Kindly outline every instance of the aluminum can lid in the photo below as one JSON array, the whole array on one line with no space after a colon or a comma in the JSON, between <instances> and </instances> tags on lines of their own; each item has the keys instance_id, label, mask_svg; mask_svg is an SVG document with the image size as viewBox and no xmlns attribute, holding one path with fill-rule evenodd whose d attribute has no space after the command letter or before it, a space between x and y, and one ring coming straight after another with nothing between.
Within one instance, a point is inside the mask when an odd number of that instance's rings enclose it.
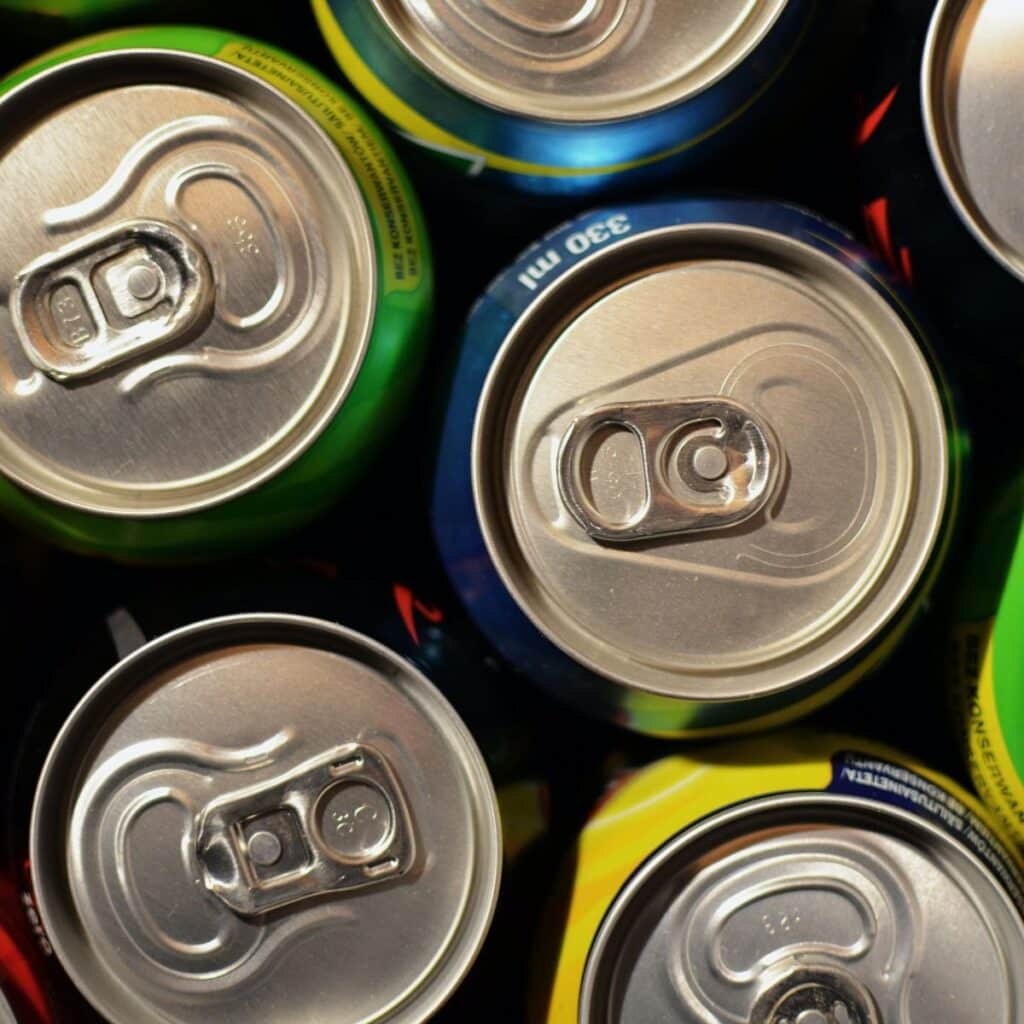
<instances>
[{"instance_id":1,"label":"aluminum can lid","mask_svg":"<svg viewBox=\"0 0 1024 1024\"><path fill-rule=\"evenodd\" d=\"M0 471L43 497L89 512L131 517L179 514L221 503L271 478L311 445L342 404L365 355L374 316L377 275L373 237L365 205L351 170L320 127L283 94L243 70L198 55L144 49L115 51L71 60L39 73L0 99L6 142L0 158L0 217L5 226L0 273L12 286L0 315Z\"/></svg>"},{"instance_id":2,"label":"aluminum can lid","mask_svg":"<svg viewBox=\"0 0 1024 1024\"><path fill-rule=\"evenodd\" d=\"M83 994L113 1024L204 1021L339 1024L426 1021L458 984L484 941L496 900L502 850L495 794L479 751L456 713L425 677L383 646L347 629L317 620L270 614L207 620L153 641L121 662L90 691L68 720L49 754L37 789L30 835L34 882L41 916L57 955Z\"/></svg>"},{"instance_id":3,"label":"aluminum can lid","mask_svg":"<svg viewBox=\"0 0 1024 1024\"><path fill-rule=\"evenodd\" d=\"M473 442L473 482L477 513L491 557L515 601L550 640L592 671L637 691L692 700L738 700L779 693L842 666L893 623L929 565L946 516L949 446L943 400L928 360L893 303L832 255L782 234L738 225L673 226L631 237L576 265L541 295L512 326L492 365L478 405Z\"/></svg>"},{"instance_id":4,"label":"aluminum can lid","mask_svg":"<svg viewBox=\"0 0 1024 1024\"><path fill-rule=\"evenodd\" d=\"M526 0L480 3L475 0L372 0L375 10L409 54L445 84L485 104L513 114L545 120L581 122L604 121L640 116L682 102L704 91L743 62L777 23L790 0L575 0Z\"/></svg>"},{"instance_id":5,"label":"aluminum can lid","mask_svg":"<svg viewBox=\"0 0 1024 1024\"><path fill-rule=\"evenodd\" d=\"M1024 49L1024 7L1016 0L941 0L936 7L925 49L922 71L922 92L925 129L935 166L948 196L964 223L992 256L1017 277L1024 278L1024 220L1020 215L1020 184L1017 170L1024 161L1024 140L1019 129L1024 100L1024 66L1019 58Z\"/></svg>"},{"instance_id":6,"label":"aluminum can lid","mask_svg":"<svg viewBox=\"0 0 1024 1024\"><path fill-rule=\"evenodd\" d=\"M616 898L591 949L584 979L580 1018L581 1024L734 1021L755 1024L931 1024L972 1024L978 1020L1020 1021L1024 935L1020 915L1001 885L976 856L947 833L910 812L853 798L797 794L763 799L721 813L672 840L645 862Z\"/></svg>"}]
</instances>

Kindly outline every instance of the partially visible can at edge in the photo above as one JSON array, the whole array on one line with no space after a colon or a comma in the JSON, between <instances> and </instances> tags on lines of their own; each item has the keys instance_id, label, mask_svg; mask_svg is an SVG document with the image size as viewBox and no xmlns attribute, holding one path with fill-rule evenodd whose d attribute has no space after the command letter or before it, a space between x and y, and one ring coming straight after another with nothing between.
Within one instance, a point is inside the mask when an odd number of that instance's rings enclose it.
<instances>
[{"instance_id":1,"label":"partially visible can at edge","mask_svg":"<svg viewBox=\"0 0 1024 1024\"><path fill-rule=\"evenodd\" d=\"M1024 881L1021 866L970 796L952 782L888 750L853 739L784 734L659 761L633 775L611 793L582 832L563 891L551 907L562 929L546 928L538 948L532 1021L554 1024L744 1021L753 1024L936 1024L1024 1021Z\"/></svg>"},{"instance_id":2,"label":"partially visible can at edge","mask_svg":"<svg viewBox=\"0 0 1024 1024\"><path fill-rule=\"evenodd\" d=\"M962 581L952 660L953 712L975 787L1017 843L1024 846L1024 667L1021 656L1024 627L1024 474L1019 473L1003 490L976 532L976 537Z\"/></svg>"},{"instance_id":3,"label":"partially visible can at edge","mask_svg":"<svg viewBox=\"0 0 1024 1024\"><path fill-rule=\"evenodd\" d=\"M0 1024L54 1024L64 1019L58 1008L66 1004L61 998L61 980L48 964L44 952L38 948L38 938L28 922L22 896L15 877L0 866Z\"/></svg>"},{"instance_id":4,"label":"partially visible can at edge","mask_svg":"<svg viewBox=\"0 0 1024 1024\"><path fill-rule=\"evenodd\" d=\"M910 0L892 0L876 8L863 63L862 115L856 136L865 222L875 245L896 272L925 296L952 331L961 331L970 356L964 360L965 370L987 372L990 382L1001 378L993 352L1020 357L1019 320L1024 304L1024 229L1019 213L1019 186L1016 169L1024 159L1024 142L1018 129L1024 106L1024 70L1018 57L1024 47L1024 7L1015 0L943 0L931 4Z\"/></svg>"},{"instance_id":5,"label":"partially visible can at edge","mask_svg":"<svg viewBox=\"0 0 1024 1024\"><path fill-rule=\"evenodd\" d=\"M0 508L51 539L78 550L135 559L213 556L265 541L323 511L368 464L412 390L425 348L433 280L425 229L409 185L386 142L360 109L316 71L270 46L207 28L162 27L116 32L71 43L16 73L0 86L5 142L0 158L4 275L12 282L0 315Z\"/></svg>"},{"instance_id":6,"label":"partially visible can at edge","mask_svg":"<svg viewBox=\"0 0 1024 1024\"><path fill-rule=\"evenodd\" d=\"M429 1019L459 984L486 936L496 900L501 860L500 825L493 787L479 751L456 712L422 674L374 640L322 620L266 613L202 621L152 641L125 659L98 682L70 715L48 755L35 796L30 839L34 891L47 938L78 988L111 1024L178 1021L420 1022Z\"/></svg>"},{"instance_id":7,"label":"partially visible can at edge","mask_svg":"<svg viewBox=\"0 0 1024 1024\"><path fill-rule=\"evenodd\" d=\"M548 689L583 708L645 733L690 735L764 727L808 711L868 672L894 648L927 598L950 543L960 493L964 443L950 394L921 329L882 269L846 234L800 209L753 200L691 200L603 209L572 221L536 244L494 282L472 311L463 337L442 423L432 505L433 526L447 570L470 614L508 661Z\"/></svg>"},{"instance_id":8,"label":"partially visible can at edge","mask_svg":"<svg viewBox=\"0 0 1024 1024\"><path fill-rule=\"evenodd\" d=\"M465 2L445 3L429 0L313 0L313 8L327 43L348 79L400 134L468 176L481 175L536 194L575 195L668 173L702 158L757 102L789 65L809 25L815 4L812 0L720 0L715 4L659 4L655 0L494 7Z\"/></svg>"}]
</instances>

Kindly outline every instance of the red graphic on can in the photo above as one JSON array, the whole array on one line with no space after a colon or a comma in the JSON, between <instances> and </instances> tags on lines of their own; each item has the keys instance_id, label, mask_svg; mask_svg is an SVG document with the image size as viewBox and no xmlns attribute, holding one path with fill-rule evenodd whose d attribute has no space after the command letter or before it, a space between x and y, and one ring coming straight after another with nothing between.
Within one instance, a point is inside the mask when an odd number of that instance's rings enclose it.
<instances>
[{"instance_id":1,"label":"red graphic on can","mask_svg":"<svg viewBox=\"0 0 1024 1024\"><path fill-rule=\"evenodd\" d=\"M892 105L901 87L897 84L885 97L878 106L863 119L860 125L856 136L855 143L858 147L865 145L877 131Z\"/></svg>"},{"instance_id":2,"label":"red graphic on can","mask_svg":"<svg viewBox=\"0 0 1024 1024\"><path fill-rule=\"evenodd\" d=\"M889 215L889 203L887 198L881 197L866 205L864 211L866 229L872 246L882 254L893 271L899 275L909 284L913 284L913 269L910 252L907 247L900 247L898 255L893 241Z\"/></svg>"},{"instance_id":3,"label":"red graphic on can","mask_svg":"<svg viewBox=\"0 0 1024 1024\"><path fill-rule=\"evenodd\" d=\"M13 881L5 877L0 877L0 1005L6 999L19 1009L19 1020L24 1019L27 1024L48 1024L53 1017L41 980L42 966L29 934L27 911L31 906L31 899L19 895ZM45 952L51 952L48 941L43 948Z\"/></svg>"},{"instance_id":4,"label":"red graphic on can","mask_svg":"<svg viewBox=\"0 0 1024 1024\"><path fill-rule=\"evenodd\" d=\"M425 619L432 624L439 624L443 619L443 612L439 607L426 605L418 599L410 588L396 583L393 587L393 593L396 605L408 632L418 648L420 643L415 616L417 612Z\"/></svg>"}]
</instances>

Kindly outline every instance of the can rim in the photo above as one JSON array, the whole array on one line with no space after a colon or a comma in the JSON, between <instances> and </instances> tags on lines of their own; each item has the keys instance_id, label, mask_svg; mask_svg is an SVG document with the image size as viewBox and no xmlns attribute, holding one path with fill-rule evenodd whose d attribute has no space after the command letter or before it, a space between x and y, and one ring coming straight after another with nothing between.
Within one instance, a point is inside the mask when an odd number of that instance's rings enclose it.
<instances>
[{"instance_id":1,"label":"can rim","mask_svg":"<svg viewBox=\"0 0 1024 1024\"><path fill-rule=\"evenodd\" d=\"M681 830L647 855L616 893L607 907L591 942L580 984L578 1022L584 1024L599 1020L600 1011L607 1007L601 998L608 985L603 983L609 957L614 957L617 931L626 925L646 887L654 882L658 875L693 845L709 839L720 829L734 827L754 814L790 815L797 824L797 812L817 813L833 818L836 825L843 825L844 810L847 818L876 818L875 829L885 817L893 825L886 834L926 838L967 861L983 877L992 883L991 888L1011 918L1024 925L1022 913L988 865L970 848L960 843L936 824L904 808L863 797L824 792L814 789L795 789L752 798L726 807Z\"/></svg>"},{"instance_id":2,"label":"can rim","mask_svg":"<svg viewBox=\"0 0 1024 1024\"><path fill-rule=\"evenodd\" d=\"M808 243L785 234L748 225L721 221L674 224L637 233L609 244L573 265L550 287L538 293L506 333L490 365L477 402L471 445L472 490L476 516L492 565L517 606L548 641L586 669L634 692L677 701L692 700L711 705L752 698L769 698L798 688L813 676L832 669L872 643L886 629L894 614L904 605L925 574L942 535L942 524L950 498L949 443L945 431L941 432L942 459L934 507L922 521L927 521L927 543L921 545L909 567L902 574L901 584L888 600L889 614L877 616L870 630L858 632L858 643L813 672L807 670L800 676L781 677L767 686L762 679L756 689L751 686L749 673L720 683L713 692L695 684L693 674L677 673L672 678L689 680L686 686L640 681L610 667L605 660L592 656L557 632L553 623L541 615L515 573L517 542L500 536L509 528L499 520L503 513L502 499L491 494L503 488L495 481L504 471L503 464L487 468L511 401L507 396L510 386L504 382L531 317L544 316L541 333L556 333L567 319L568 302L559 303L551 297L591 275L595 266L643 244L654 246L672 237L707 231L780 242L814 260L827 259L846 278L860 280L847 268ZM926 383L934 410L946 422L938 386L915 337L914 356L926 371ZM615 288L641 265L638 260L612 282L589 292L587 307ZM656 260L642 263L643 269L660 265ZM901 315L886 302L893 314L902 321ZM785 659L779 654L771 664ZM909 520L901 532L910 528Z\"/></svg>"},{"instance_id":3,"label":"can rim","mask_svg":"<svg viewBox=\"0 0 1024 1024\"><path fill-rule=\"evenodd\" d=\"M944 88L942 82L942 71L948 65L949 47L955 33L955 22L966 12L969 0L938 0L931 19L925 42L919 79L923 125L930 156L944 193L964 226L988 254L1006 270L1019 280L1024 281L1024 254L1015 255L999 242L998 236L972 199L970 189L960 170L960 163L945 116Z\"/></svg>"},{"instance_id":4,"label":"can rim","mask_svg":"<svg viewBox=\"0 0 1024 1024\"><path fill-rule=\"evenodd\" d=\"M175 84L201 89L226 78L243 85L246 93L278 107L290 125L298 125L302 134L293 141L305 153L303 142L316 137L319 150L316 160L325 159L332 164L329 189L350 225L352 253L358 265L354 272L364 279L352 292L356 299L340 329L349 356L334 355L329 365L332 379L341 370L333 391L330 380L318 384L315 392L306 397L285 434L276 444L255 449L247 456L219 470L170 487L103 487L103 482L79 483L69 475L42 465L30 454L21 465L0 453L2 474L29 493L67 509L119 519L162 519L191 514L219 506L254 491L290 467L314 445L344 405L358 377L371 341L380 291L376 243L364 196L349 165L325 131L294 99L250 71L212 56L161 47L134 46L76 56L39 71L0 97L0 118L31 123L60 106L52 104L41 109L32 103L34 93L64 78L89 82L84 91L74 93L74 102L111 87L100 75L104 65L123 69L117 85ZM178 76L151 77L156 66L178 70ZM254 472L245 467L254 460L261 463ZM211 492L211 480L221 482Z\"/></svg>"},{"instance_id":5,"label":"can rim","mask_svg":"<svg viewBox=\"0 0 1024 1024\"><path fill-rule=\"evenodd\" d=\"M429 706L442 715L435 720L466 770L464 778L475 808L478 844L476 854L479 876L472 890L472 904L463 906L460 924L465 937L460 957L438 956L431 962L435 973L428 979L434 995L417 1009L416 1021L431 1017L451 996L472 967L485 942L496 911L502 872L502 833L497 798L489 770L471 732L443 693L415 666L381 643L344 625L308 616L273 612L228 614L186 625L146 642L105 672L80 699L62 725L48 751L34 791L29 828L29 846L33 893L47 936L64 970L95 1010L113 1021L138 1024L138 1018L116 1017L83 965L70 955L65 940L66 929L77 929L78 917L63 858L63 836L68 810L67 796L77 783L87 746L72 744L79 732L87 743L104 720L103 708L113 700L120 704L131 697L133 679L167 669L182 657L181 649L198 641L189 653L214 650L258 631L275 630L275 640L291 634L295 640L315 634L324 642L320 650L362 649L389 667L394 676L410 678L429 699ZM57 892L46 890L41 884L43 864L61 875ZM410 1004L406 998L390 1009L406 1010ZM54 795L66 797L55 807ZM59 785L62 768L67 785Z\"/></svg>"},{"instance_id":6,"label":"can rim","mask_svg":"<svg viewBox=\"0 0 1024 1024\"><path fill-rule=\"evenodd\" d=\"M590 106L582 102L575 111L567 111L566 97L562 94L549 103L533 101L514 104L509 97L513 95L524 101L528 95L524 89L514 93L496 86L489 87L468 70L455 72L455 61L445 60L444 51L431 40L424 45L415 46L406 20L389 9L389 0L371 0L374 12L408 57L429 74L459 94L492 111L561 125L615 123L626 122L658 113L686 103L710 89L741 67L764 42L778 24L792 0L758 0L775 6L768 18L763 20L759 30L728 60L723 62L712 74L682 89L663 87L658 91L670 94L653 102L636 101L612 107Z\"/></svg>"}]
</instances>

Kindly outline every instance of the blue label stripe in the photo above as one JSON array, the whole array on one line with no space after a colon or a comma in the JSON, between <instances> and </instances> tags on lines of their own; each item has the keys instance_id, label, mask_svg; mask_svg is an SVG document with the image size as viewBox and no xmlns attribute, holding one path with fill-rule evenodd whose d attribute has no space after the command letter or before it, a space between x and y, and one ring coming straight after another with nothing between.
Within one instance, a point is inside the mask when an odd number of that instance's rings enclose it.
<instances>
[{"instance_id":1,"label":"blue label stripe","mask_svg":"<svg viewBox=\"0 0 1024 1024\"><path fill-rule=\"evenodd\" d=\"M1019 910L1024 914L1024 879L997 836L972 810L941 787L905 767L853 751L839 751L832 759L833 777L827 792L870 800L902 809L938 827L977 856L1000 881Z\"/></svg>"}]
</instances>

